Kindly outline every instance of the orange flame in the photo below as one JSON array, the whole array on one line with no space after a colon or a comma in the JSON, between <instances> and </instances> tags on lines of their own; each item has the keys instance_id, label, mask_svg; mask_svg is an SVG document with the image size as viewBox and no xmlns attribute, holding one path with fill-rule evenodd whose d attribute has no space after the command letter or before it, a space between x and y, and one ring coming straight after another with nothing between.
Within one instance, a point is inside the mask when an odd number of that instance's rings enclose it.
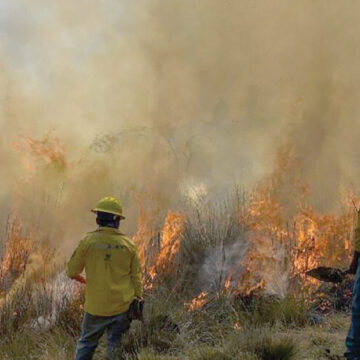
<instances>
[{"instance_id":1,"label":"orange flame","mask_svg":"<svg viewBox=\"0 0 360 360\"><path fill-rule=\"evenodd\" d=\"M198 296L193 299L189 305L189 306L188 310L192 312L193 311L203 308L203 307L208 301L208 293L209 292L203 291Z\"/></svg>"},{"instance_id":2,"label":"orange flame","mask_svg":"<svg viewBox=\"0 0 360 360\"><path fill-rule=\"evenodd\" d=\"M245 224L249 230L248 240L251 246L245 259L239 264L235 264L231 270L231 274L236 274L237 285L237 291L243 293L267 287L266 279L271 271L277 267L281 273L288 273L290 278L299 279L304 286L317 287L319 281L305 276L306 271L322 265L342 267L347 265L350 258L353 228L355 218L354 205L355 194L351 193L344 193L344 207L341 215L321 214L314 211L306 203L305 198L308 194L308 188L301 178L298 168L298 163L289 149L284 149L278 153L275 171L268 181L260 185L250 196L248 209L239 214L239 221ZM292 193L287 197L297 206L292 211L296 213L290 218L279 195L283 186L292 186Z\"/></svg>"},{"instance_id":3,"label":"orange flame","mask_svg":"<svg viewBox=\"0 0 360 360\"><path fill-rule=\"evenodd\" d=\"M242 328L241 324L238 322L237 322L233 324L233 329L236 330L241 330Z\"/></svg>"},{"instance_id":4,"label":"orange flame","mask_svg":"<svg viewBox=\"0 0 360 360\"><path fill-rule=\"evenodd\" d=\"M229 275L226 279L224 285L224 293L228 293L230 292L232 287L231 280L231 275Z\"/></svg>"},{"instance_id":5,"label":"orange flame","mask_svg":"<svg viewBox=\"0 0 360 360\"><path fill-rule=\"evenodd\" d=\"M154 282L159 271L163 273L174 270L173 266L176 256L179 251L185 224L185 216L178 212L169 211L166 218L162 231L156 236L153 213L145 211L139 196L135 194L139 204L140 210L138 222L138 230L133 238L134 242L138 245L142 268L146 271L144 283L145 290L152 290L154 287ZM157 239L158 246L159 251L155 257L155 259L152 253L154 247L153 240ZM148 267L148 263L153 259L153 264Z\"/></svg>"},{"instance_id":6,"label":"orange flame","mask_svg":"<svg viewBox=\"0 0 360 360\"><path fill-rule=\"evenodd\" d=\"M27 259L30 253L31 245L30 237L26 237L22 235L22 224L19 219L15 219L11 225L7 237L4 254L1 263L0 269L0 273L1 277L5 277L6 275L11 273L11 275L16 277L23 273L25 269Z\"/></svg>"},{"instance_id":7,"label":"orange flame","mask_svg":"<svg viewBox=\"0 0 360 360\"><path fill-rule=\"evenodd\" d=\"M47 164L52 165L60 170L66 170L67 164L65 154L65 149L63 145L60 140L56 137L50 133L41 140L28 136L24 136L21 141L15 144L15 147L19 150L24 152L26 156L24 159L24 164L25 168L29 171L34 171L36 167L36 160L40 158Z\"/></svg>"},{"instance_id":8,"label":"orange flame","mask_svg":"<svg viewBox=\"0 0 360 360\"><path fill-rule=\"evenodd\" d=\"M185 216L178 212L173 212L169 211L162 232L161 245L161 249L155 262L156 269L163 271L169 270L169 264L173 263L177 253L179 252L182 236L184 230L185 222Z\"/></svg>"},{"instance_id":9,"label":"orange flame","mask_svg":"<svg viewBox=\"0 0 360 360\"><path fill-rule=\"evenodd\" d=\"M151 241L154 237L156 233L154 230L154 226L155 216L157 212L153 209L149 209L145 208L141 194L134 192L132 194L139 207L139 212L137 224L138 225L138 229L136 233L133 237L133 241L137 244L139 251L139 255L142 268L144 269L146 268L147 254L147 250Z\"/></svg>"}]
</instances>

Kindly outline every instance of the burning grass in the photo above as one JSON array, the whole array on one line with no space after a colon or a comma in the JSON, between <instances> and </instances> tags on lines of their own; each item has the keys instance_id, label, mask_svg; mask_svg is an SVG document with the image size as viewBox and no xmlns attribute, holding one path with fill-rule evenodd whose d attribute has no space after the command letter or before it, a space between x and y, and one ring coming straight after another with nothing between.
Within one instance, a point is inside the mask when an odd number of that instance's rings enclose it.
<instances>
[{"instance_id":1,"label":"burning grass","mask_svg":"<svg viewBox=\"0 0 360 360\"><path fill-rule=\"evenodd\" d=\"M124 357L128 359L187 359L191 360L212 359L326 359L331 344L321 345L324 352L313 357L301 343L293 340L302 332L317 331L340 310L334 302L318 301L331 292L319 287L320 282L305 279L304 272L318 265L346 266L351 251L352 233L355 218L352 207L348 204L341 215L319 214L299 203L298 212L289 219L284 216L284 211L272 190L265 188L246 196L238 193L222 201L201 201L190 203L180 211L169 211L164 218L164 224L159 230L154 224L159 223L143 212L139 219L139 230L134 238L140 248L145 278L146 297L146 326L134 323L130 332L124 339ZM16 220L9 225L4 241L0 280L3 302L0 313L0 327L1 337L0 358L15 359L24 356L40 359L51 355L55 359L70 359L76 339L79 333L82 313L83 288L61 275L62 268L46 261L46 249L32 246L37 234L27 235L20 222ZM40 266L34 267L31 259L41 256ZM20 336L29 343L22 349L19 345ZM343 338L338 338L335 351L340 351ZM341 332L348 325L344 321L340 326ZM308 354L305 358L301 352Z\"/></svg>"},{"instance_id":2,"label":"burning grass","mask_svg":"<svg viewBox=\"0 0 360 360\"><path fill-rule=\"evenodd\" d=\"M52 166L60 171L64 171L67 166L64 147L62 143L53 133L54 132L50 132L42 139L36 139L30 136L24 136L21 140L14 145L21 153L26 154L23 159L24 166L27 171L32 172L36 171L37 160L42 160L46 164Z\"/></svg>"}]
</instances>

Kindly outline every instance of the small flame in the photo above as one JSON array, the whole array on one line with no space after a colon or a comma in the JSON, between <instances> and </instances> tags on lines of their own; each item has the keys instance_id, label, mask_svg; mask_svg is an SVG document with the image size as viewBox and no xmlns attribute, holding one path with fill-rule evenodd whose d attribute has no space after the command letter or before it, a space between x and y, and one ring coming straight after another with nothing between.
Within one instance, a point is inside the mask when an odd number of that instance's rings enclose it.
<instances>
[{"instance_id":1,"label":"small flame","mask_svg":"<svg viewBox=\"0 0 360 360\"><path fill-rule=\"evenodd\" d=\"M151 266L148 270L148 275L149 275L151 280L154 280L156 276L156 271L154 266Z\"/></svg>"},{"instance_id":2,"label":"small flame","mask_svg":"<svg viewBox=\"0 0 360 360\"><path fill-rule=\"evenodd\" d=\"M235 330L241 330L242 328L241 324L239 322L235 322L237 323L234 323L233 328Z\"/></svg>"},{"instance_id":3,"label":"small flame","mask_svg":"<svg viewBox=\"0 0 360 360\"><path fill-rule=\"evenodd\" d=\"M265 287L266 283L264 279L261 279L257 284L247 289L246 295L249 295L256 291L263 290Z\"/></svg>"},{"instance_id":4,"label":"small flame","mask_svg":"<svg viewBox=\"0 0 360 360\"><path fill-rule=\"evenodd\" d=\"M226 278L224 286L224 293L229 293L231 289L232 285L231 284L231 275L230 275Z\"/></svg>"},{"instance_id":5,"label":"small flame","mask_svg":"<svg viewBox=\"0 0 360 360\"><path fill-rule=\"evenodd\" d=\"M203 307L208 301L208 297L209 293L205 291L202 291L198 296L193 299L189 305L189 311L194 311L203 308Z\"/></svg>"},{"instance_id":6,"label":"small flame","mask_svg":"<svg viewBox=\"0 0 360 360\"><path fill-rule=\"evenodd\" d=\"M31 236L26 236L22 235L22 224L20 220L16 218L10 225L9 233L7 235L4 254L1 260L0 267L0 278L1 282L5 281L7 277L16 278L22 274L25 270L30 252L32 243L31 240Z\"/></svg>"},{"instance_id":7,"label":"small flame","mask_svg":"<svg viewBox=\"0 0 360 360\"><path fill-rule=\"evenodd\" d=\"M145 282L144 286L145 290L151 291L154 287L154 281L156 277L157 273L156 272L155 266L152 266L148 268L147 273L148 278L147 279Z\"/></svg>"}]
</instances>

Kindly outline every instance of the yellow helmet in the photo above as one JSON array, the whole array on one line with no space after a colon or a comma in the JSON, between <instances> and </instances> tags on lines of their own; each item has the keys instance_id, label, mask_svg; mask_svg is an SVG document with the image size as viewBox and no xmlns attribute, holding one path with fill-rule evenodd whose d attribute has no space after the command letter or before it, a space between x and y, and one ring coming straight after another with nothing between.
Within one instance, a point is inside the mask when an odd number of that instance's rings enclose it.
<instances>
[{"instance_id":1,"label":"yellow helmet","mask_svg":"<svg viewBox=\"0 0 360 360\"><path fill-rule=\"evenodd\" d=\"M96 213L97 212L103 212L111 214L118 216L120 216L121 220L126 218L122 215L123 211L122 206L119 199L112 197L108 196L110 197L105 197L98 202L95 208L94 207L91 211Z\"/></svg>"}]
</instances>

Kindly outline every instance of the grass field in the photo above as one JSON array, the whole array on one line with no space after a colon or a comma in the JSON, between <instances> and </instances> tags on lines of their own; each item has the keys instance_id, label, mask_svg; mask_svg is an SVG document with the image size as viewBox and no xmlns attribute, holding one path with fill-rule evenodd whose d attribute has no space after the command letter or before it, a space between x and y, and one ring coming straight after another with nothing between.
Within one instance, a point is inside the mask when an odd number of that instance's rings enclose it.
<instances>
[{"instance_id":1,"label":"grass field","mask_svg":"<svg viewBox=\"0 0 360 360\"><path fill-rule=\"evenodd\" d=\"M234 328L231 316L227 317L219 310L200 310L189 314L179 309L171 314L171 320L159 317L160 310L147 306L146 318L146 325L134 321L129 333L124 339L124 359L154 360L159 359L217 360L244 359L340 359L344 349L344 341L349 324L349 317L343 314L334 314L325 316L318 325L289 323L285 324L280 318L273 324L271 317L258 323L244 322ZM9 359L49 359L60 360L71 359L79 332L79 327L71 328L69 318L67 322L49 327L22 327L12 333L1 340L0 357L5 360ZM103 339L96 354L95 359L103 359L105 352L105 339ZM178 331L173 330L173 322L179 327Z\"/></svg>"}]
</instances>

